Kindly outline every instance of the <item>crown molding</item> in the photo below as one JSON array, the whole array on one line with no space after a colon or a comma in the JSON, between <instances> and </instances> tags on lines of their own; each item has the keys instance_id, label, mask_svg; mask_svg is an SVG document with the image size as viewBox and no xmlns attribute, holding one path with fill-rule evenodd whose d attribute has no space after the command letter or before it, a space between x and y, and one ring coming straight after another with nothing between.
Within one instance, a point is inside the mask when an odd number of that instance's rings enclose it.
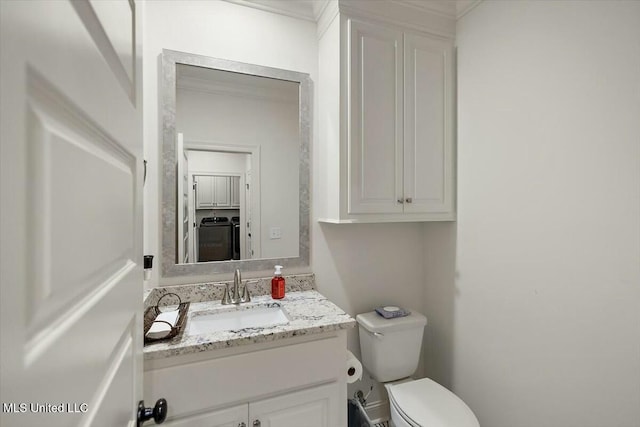
<instances>
[{"instance_id":1,"label":"crown molding","mask_svg":"<svg viewBox=\"0 0 640 427\"><path fill-rule=\"evenodd\" d=\"M338 0L339 11L349 17L359 17L385 24L406 28L444 38L454 38L456 22L454 4L450 2L435 1L427 7L422 3L432 3L418 0L389 0L381 1L359 0ZM434 6L439 4L438 8Z\"/></svg>"},{"instance_id":2,"label":"crown molding","mask_svg":"<svg viewBox=\"0 0 640 427\"><path fill-rule=\"evenodd\" d=\"M325 0L321 11L317 21L317 38L321 39L324 34L333 21L339 13L338 0Z\"/></svg>"},{"instance_id":3,"label":"crown molding","mask_svg":"<svg viewBox=\"0 0 640 427\"><path fill-rule=\"evenodd\" d=\"M413 12L431 19L438 18L453 21L461 18L480 4L482 0L384 0L380 1L368 0L222 0L230 3L317 23L318 27L318 38L322 35L335 16L340 11L358 13L362 15L371 16L375 15L384 20L386 14L376 12L387 9L390 4L405 10ZM421 27L416 22L413 27Z\"/></svg>"},{"instance_id":4,"label":"crown molding","mask_svg":"<svg viewBox=\"0 0 640 427\"><path fill-rule=\"evenodd\" d=\"M319 21L320 18L325 11L325 10L329 5L330 2L331 4L331 0L317 0L312 3L314 16L316 21Z\"/></svg>"},{"instance_id":5,"label":"crown molding","mask_svg":"<svg viewBox=\"0 0 640 427\"><path fill-rule=\"evenodd\" d=\"M225 82L219 82L193 77L181 76L177 82L176 89L227 96L238 97L283 103L287 103L298 104L298 98L289 96L276 88L267 88L254 85L242 84L238 83L231 85Z\"/></svg>"},{"instance_id":6,"label":"crown molding","mask_svg":"<svg viewBox=\"0 0 640 427\"><path fill-rule=\"evenodd\" d=\"M222 0L227 2L269 12L275 13L286 16L313 22L317 22L317 17L315 13L316 6L309 0L297 0L293 1L289 0Z\"/></svg>"},{"instance_id":7,"label":"crown molding","mask_svg":"<svg viewBox=\"0 0 640 427\"><path fill-rule=\"evenodd\" d=\"M440 0L432 0L428 1L422 0L386 0L386 1L397 4L404 7L412 8L418 11L426 12L430 14L437 15L446 18L455 19L456 15L456 1Z\"/></svg>"},{"instance_id":8,"label":"crown molding","mask_svg":"<svg viewBox=\"0 0 640 427\"><path fill-rule=\"evenodd\" d=\"M457 20L461 18L467 14L472 10L478 6L483 0L456 0L456 18Z\"/></svg>"}]
</instances>

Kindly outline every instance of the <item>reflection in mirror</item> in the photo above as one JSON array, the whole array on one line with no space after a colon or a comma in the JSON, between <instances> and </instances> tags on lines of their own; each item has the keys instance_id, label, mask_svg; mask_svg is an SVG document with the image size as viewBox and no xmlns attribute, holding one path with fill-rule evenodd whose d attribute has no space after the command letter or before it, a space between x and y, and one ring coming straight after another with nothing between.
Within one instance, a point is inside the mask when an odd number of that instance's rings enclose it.
<instances>
[{"instance_id":1,"label":"reflection in mirror","mask_svg":"<svg viewBox=\"0 0 640 427\"><path fill-rule=\"evenodd\" d=\"M297 166L299 155L299 83L182 64L177 64L176 111L176 129L178 133L178 160L185 164L178 165L184 185L182 195L178 200L177 212L183 216L177 220L184 225L178 228L178 248L176 261L180 263L291 257L298 256L298 205L299 187Z\"/></svg>"},{"instance_id":2,"label":"reflection in mirror","mask_svg":"<svg viewBox=\"0 0 640 427\"><path fill-rule=\"evenodd\" d=\"M183 263L249 259L260 256L259 245L252 244L251 231L252 217L260 218L259 204L253 202L251 190L260 183L252 183L251 154L218 151L184 150L183 155L184 166L180 167L183 171L184 192L182 198L178 198L178 213L182 213L179 224L178 236L182 236L178 243L178 253Z\"/></svg>"},{"instance_id":3,"label":"reflection in mirror","mask_svg":"<svg viewBox=\"0 0 640 427\"><path fill-rule=\"evenodd\" d=\"M164 175L163 188L163 276L197 276L234 271L235 267L247 270L266 270L277 264L292 266L308 265L309 231L309 133L310 79L305 74L165 50L163 54L164 91L163 96L164 131L163 138Z\"/></svg>"}]
</instances>

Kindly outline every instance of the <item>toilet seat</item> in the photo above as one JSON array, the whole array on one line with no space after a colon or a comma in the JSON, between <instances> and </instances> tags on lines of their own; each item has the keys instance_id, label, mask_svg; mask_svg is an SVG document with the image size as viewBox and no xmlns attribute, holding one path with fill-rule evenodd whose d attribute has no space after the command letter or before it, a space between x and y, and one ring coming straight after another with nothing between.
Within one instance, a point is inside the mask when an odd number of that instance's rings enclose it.
<instances>
[{"instance_id":1,"label":"toilet seat","mask_svg":"<svg viewBox=\"0 0 640 427\"><path fill-rule=\"evenodd\" d=\"M409 426L418 427L479 427L479 423L472 411L460 398L444 387L430 379L425 378L398 384L387 384L390 404Z\"/></svg>"}]
</instances>

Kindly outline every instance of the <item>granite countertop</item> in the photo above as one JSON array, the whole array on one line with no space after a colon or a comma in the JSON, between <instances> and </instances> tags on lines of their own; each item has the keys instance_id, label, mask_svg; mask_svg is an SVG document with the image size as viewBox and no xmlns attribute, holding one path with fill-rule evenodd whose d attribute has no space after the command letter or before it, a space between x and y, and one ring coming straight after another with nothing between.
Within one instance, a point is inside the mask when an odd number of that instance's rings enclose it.
<instances>
[{"instance_id":1,"label":"granite countertop","mask_svg":"<svg viewBox=\"0 0 640 427\"><path fill-rule=\"evenodd\" d=\"M191 301L188 317L184 330L172 340L145 345L144 350L144 360L152 360L187 354L279 340L279 339L316 334L355 327L355 320L333 303L314 289L287 292L284 299L276 300L272 299L270 295L263 295L253 296L251 302L238 305L222 305L219 299L211 301ZM201 311L209 313L233 310L250 310L257 307L271 306L275 303L280 305L291 320L286 324L267 327L257 327L234 330L228 330L189 336L188 334L193 314Z\"/></svg>"}]
</instances>

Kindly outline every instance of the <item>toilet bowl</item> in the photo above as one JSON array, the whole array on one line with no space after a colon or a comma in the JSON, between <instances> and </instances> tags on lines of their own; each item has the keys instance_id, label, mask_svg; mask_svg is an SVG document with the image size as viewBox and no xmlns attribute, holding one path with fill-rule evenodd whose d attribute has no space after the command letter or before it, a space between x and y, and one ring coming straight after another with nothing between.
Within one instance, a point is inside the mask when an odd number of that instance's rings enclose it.
<instances>
[{"instance_id":1,"label":"toilet bowl","mask_svg":"<svg viewBox=\"0 0 640 427\"><path fill-rule=\"evenodd\" d=\"M389 397L391 419L395 427L479 427L479 422L469 407L455 394L429 378L417 379L410 378L418 366L424 328L427 322L426 317L414 311L408 316L390 319L386 319L374 312L358 314L356 318L359 325L360 343L363 365L376 380L385 384Z\"/></svg>"},{"instance_id":2,"label":"toilet bowl","mask_svg":"<svg viewBox=\"0 0 640 427\"><path fill-rule=\"evenodd\" d=\"M385 384L389 396L391 417L396 427L479 427L479 423L470 408L457 396L444 387L429 378L424 378L395 385Z\"/></svg>"}]
</instances>

